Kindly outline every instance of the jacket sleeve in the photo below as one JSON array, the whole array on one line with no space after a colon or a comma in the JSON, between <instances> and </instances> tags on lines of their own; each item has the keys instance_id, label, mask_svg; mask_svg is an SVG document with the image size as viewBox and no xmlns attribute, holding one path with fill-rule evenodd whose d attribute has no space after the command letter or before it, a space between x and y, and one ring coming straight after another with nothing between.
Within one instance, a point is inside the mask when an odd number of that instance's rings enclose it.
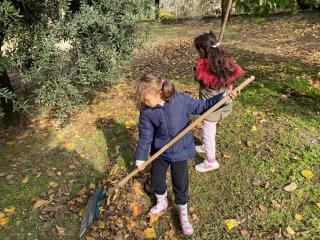
<instances>
[{"instance_id":1,"label":"jacket sleeve","mask_svg":"<svg viewBox=\"0 0 320 240\"><path fill-rule=\"evenodd\" d=\"M224 97L225 93L224 92L205 100L195 99L194 99L190 96L186 94L184 94L186 99L185 102L187 103L187 107L188 111L189 114L200 115L205 112L214 105L220 101Z\"/></svg>"},{"instance_id":2,"label":"jacket sleeve","mask_svg":"<svg viewBox=\"0 0 320 240\"><path fill-rule=\"evenodd\" d=\"M151 144L153 140L154 129L152 124L149 119L146 115L143 110L140 111L139 128L139 138L136 150L135 156L135 160L145 160L148 158L151 145Z\"/></svg>"}]
</instances>

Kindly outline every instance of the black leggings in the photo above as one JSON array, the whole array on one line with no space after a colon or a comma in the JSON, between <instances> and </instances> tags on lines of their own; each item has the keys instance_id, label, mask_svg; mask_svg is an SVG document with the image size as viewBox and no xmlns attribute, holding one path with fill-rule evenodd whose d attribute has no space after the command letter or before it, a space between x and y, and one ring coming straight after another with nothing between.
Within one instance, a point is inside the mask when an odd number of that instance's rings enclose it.
<instances>
[{"instance_id":1,"label":"black leggings","mask_svg":"<svg viewBox=\"0 0 320 240\"><path fill-rule=\"evenodd\" d=\"M152 185L156 194L161 195L165 193L167 189L166 182L166 175L169 164L170 165L172 181L173 189L175 196L175 203L178 204L183 205L187 203L189 199L188 192L189 182L188 165L188 161L183 161L173 162L160 159L156 159L152 164L151 175L151 179Z\"/></svg>"}]
</instances>

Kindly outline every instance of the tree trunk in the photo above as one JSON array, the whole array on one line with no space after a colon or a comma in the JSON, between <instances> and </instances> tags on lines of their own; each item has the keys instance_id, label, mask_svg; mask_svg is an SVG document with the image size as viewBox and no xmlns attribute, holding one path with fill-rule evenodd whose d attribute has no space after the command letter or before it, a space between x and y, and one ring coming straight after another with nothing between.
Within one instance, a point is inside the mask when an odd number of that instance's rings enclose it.
<instances>
[{"instance_id":1,"label":"tree trunk","mask_svg":"<svg viewBox=\"0 0 320 240\"><path fill-rule=\"evenodd\" d=\"M227 8L229 0L221 0L221 26L222 26L227 10ZM231 12L231 8L230 11L229 16Z\"/></svg>"},{"instance_id":2,"label":"tree trunk","mask_svg":"<svg viewBox=\"0 0 320 240\"><path fill-rule=\"evenodd\" d=\"M155 0L155 18L158 22L159 19L160 11L160 0Z\"/></svg>"},{"instance_id":3,"label":"tree trunk","mask_svg":"<svg viewBox=\"0 0 320 240\"><path fill-rule=\"evenodd\" d=\"M12 100L3 98L0 98L1 102L1 106L3 110L4 116L4 122L5 126L15 126L19 124L20 122L19 114L18 113L14 111L13 104ZM4 68L3 71L0 70L0 88L5 88L12 92L13 92L13 88L6 70ZM0 46L2 46L4 39L4 34L0 33ZM2 53L0 51L0 58Z\"/></svg>"}]
</instances>

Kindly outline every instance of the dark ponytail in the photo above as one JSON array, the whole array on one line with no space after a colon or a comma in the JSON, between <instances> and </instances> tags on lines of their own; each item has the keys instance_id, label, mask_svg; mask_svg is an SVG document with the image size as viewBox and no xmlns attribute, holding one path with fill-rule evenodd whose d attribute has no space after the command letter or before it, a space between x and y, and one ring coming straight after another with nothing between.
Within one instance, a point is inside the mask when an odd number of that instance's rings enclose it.
<instances>
[{"instance_id":1,"label":"dark ponytail","mask_svg":"<svg viewBox=\"0 0 320 240\"><path fill-rule=\"evenodd\" d=\"M214 33L211 30L209 33L205 33L199 36L194 40L195 46L198 50L202 48L205 52L209 65L209 70L221 80L223 86L226 87L230 84L230 78L236 71L231 55L227 53L219 47L218 41Z\"/></svg>"}]
</instances>

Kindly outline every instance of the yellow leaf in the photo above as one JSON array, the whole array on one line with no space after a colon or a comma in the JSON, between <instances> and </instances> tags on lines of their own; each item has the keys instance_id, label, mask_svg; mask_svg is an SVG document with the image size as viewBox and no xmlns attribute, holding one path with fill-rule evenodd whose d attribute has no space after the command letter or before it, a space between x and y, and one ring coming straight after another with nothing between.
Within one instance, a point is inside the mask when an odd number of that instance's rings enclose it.
<instances>
[{"instance_id":1,"label":"yellow leaf","mask_svg":"<svg viewBox=\"0 0 320 240\"><path fill-rule=\"evenodd\" d=\"M257 127L256 126L252 126L251 130L252 132L256 132L257 131Z\"/></svg>"},{"instance_id":2,"label":"yellow leaf","mask_svg":"<svg viewBox=\"0 0 320 240\"><path fill-rule=\"evenodd\" d=\"M148 238L155 238L156 236L155 230L152 228L146 228L144 231L145 237Z\"/></svg>"},{"instance_id":3,"label":"yellow leaf","mask_svg":"<svg viewBox=\"0 0 320 240\"><path fill-rule=\"evenodd\" d=\"M226 226L228 229L228 230L232 230L234 228L238 226L238 221L235 219L228 219L224 221Z\"/></svg>"},{"instance_id":4,"label":"yellow leaf","mask_svg":"<svg viewBox=\"0 0 320 240\"><path fill-rule=\"evenodd\" d=\"M133 188L132 186L134 192L135 192L136 195L140 196L144 195L143 191L140 185L136 184L134 186L133 184Z\"/></svg>"},{"instance_id":5,"label":"yellow leaf","mask_svg":"<svg viewBox=\"0 0 320 240\"><path fill-rule=\"evenodd\" d=\"M312 171L306 170L302 170L301 173L301 175L308 179L311 179L314 175Z\"/></svg>"},{"instance_id":6,"label":"yellow leaf","mask_svg":"<svg viewBox=\"0 0 320 240\"><path fill-rule=\"evenodd\" d=\"M4 218L5 216L5 214L4 213L0 211L0 218Z\"/></svg>"},{"instance_id":7,"label":"yellow leaf","mask_svg":"<svg viewBox=\"0 0 320 240\"><path fill-rule=\"evenodd\" d=\"M11 145L11 146L16 144L16 141L9 141L5 144L10 145Z\"/></svg>"},{"instance_id":8,"label":"yellow leaf","mask_svg":"<svg viewBox=\"0 0 320 240\"><path fill-rule=\"evenodd\" d=\"M63 146L69 151L73 151L75 148L75 144L73 143L65 143Z\"/></svg>"},{"instance_id":9,"label":"yellow leaf","mask_svg":"<svg viewBox=\"0 0 320 240\"><path fill-rule=\"evenodd\" d=\"M57 182L51 181L50 183L49 181L49 186L53 188L56 188L59 184Z\"/></svg>"},{"instance_id":10,"label":"yellow leaf","mask_svg":"<svg viewBox=\"0 0 320 240\"><path fill-rule=\"evenodd\" d=\"M4 226L8 224L9 220L9 218L7 217L3 217L5 218L0 218L0 226Z\"/></svg>"},{"instance_id":11,"label":"yellow leaf","mask_svg":"<svg viewBox=\"0 0 320 240\"><path fill-rule=\"evenodd\" d=\"M131 231L131 229L135 227L136 224L135 221L132 220L128 218L126 218L127 222L127 226L129 231Z\"/></svg>"},{"instance_id":12,"label":"yellow leaf","mask_svg":"<svg viewBox=\"0 0 320 240\"><path fill-rule=\"evenodd\" d=\"M65 231L65 229L56 225L56 228L59 235L63 235Z\"/></svg>"},{"instance_id":13,"label":"yellow leaf","mask_svg":"<svg viewBox=\"0 0 320 240\"><path fill-rule=\"evenodd\" d=\"M16 208L14 206L10 206L4 209L5 214L6 213L11 214L15 213Z\"/></svg>"},{"instance_id":14,"label":"yellow leaf","mask_svg":"<svg viewBox=\"0 0 320 240\"><path fill-rule=\"evenodd\" d=\"M286 231L289 233L287 234L294 235L295 235L295 232L289 225L286 229Z\"/></svg>"},{"instance_id":15,"label":"yellow leaf","mask_svg":"<svg viewBox=\"0 0 320 240\"><path fill-rule=\"evenodd\" d=\"M131 120L125 120L125 122L124 123L126 128L129 128L135 125L135 121Z\"/></svg>"},{"instance_id":16,"label":"yellow leaf","mask_svg":"<svg viewBox=\"0 0 320 240\"><path fill-rule=\"evenodd\" d=\"M150 224L156 223L159 219L159 215L155 215L151 214L150 217Z\"/></svg>"},{"instance_id":17,"label":"yellow leaf","mask_svg":"<svg viewBox=\"0 0 320 240\"><path fill-rule=\"evenodd\" d=\"M84 213L84 209L82 209L84 208L80 209L79 214L80 217L82 217Z\"/></svg>"},{"instance_id":18,"label":"yellow leaf","mask_svg":"<svg viewBox=\"0 0 320 240\"><path fill-rule=\"evenodd\" d=\"M320 207L320 202L317 202L316 204L319 209Z\"/></svg>"},{"instance_id":19,"label":"yellow leaf","mask_svg":"<svg viewBox=\"0 0 320 240\"><path fill-rule=\"evenodd\" d=\"M300 214L295 214L295 218L297 221L301 221L303 218L304 217Z\"/></svg>"},{"instance_id":20,"label":"yellow leaf","mask_svg":"<svg viewBox=\"0 0 320 240\"><path fill-rule=\"evenodd\" d=\"M29 176L25 176L22 180L22 183L25 184L29 181L30 177L29 179Z\"/></svg>"},{"instance_id":21,"label":"yellow leaf","mask_svg":"<svg viewBox=\"0 0 320 240\"><path fill-rule=\"evenodd\" d=\"M59 135L56 135L54 139L56 141L60 141L61 143L64 139L64 136L61 134L57 134Z\"/></svg>"},{"instance_id":22,"label":"yellow leaf","mask_svg":"<svg viewBox=\"0 0 320 240\"><path fill-rule=\"evenodd\" d=\"M100 223L99 221L99 229L104 229L105 227L105 222L101 221Z\"/></svg>"}]
</instances>

